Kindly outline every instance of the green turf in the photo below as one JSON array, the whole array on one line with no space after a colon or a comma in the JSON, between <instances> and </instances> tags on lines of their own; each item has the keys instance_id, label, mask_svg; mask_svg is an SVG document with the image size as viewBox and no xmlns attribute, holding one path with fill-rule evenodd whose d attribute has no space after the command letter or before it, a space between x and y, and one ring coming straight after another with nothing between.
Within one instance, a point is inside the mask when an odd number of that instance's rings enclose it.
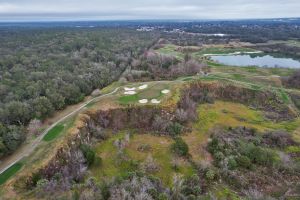
<instances>
[{"instance_id":1,"label":"green turf","mask_svg":"<svg viewBox=\"0 0 300 200\"><path fill-rule=\"evenodd\" d=\"M11 177L21 169L23 165L22 163L17 163L13 165L1 174L0 175L0 185L4 184L7 180Z\"/></svg>"},{"instance_id":2,"label":"green turf","mask_svg":"<svg viewBox=\"0 0 300 200\"><path fill-rule=\"evenodd\" d=\"M177 59L182 60L184 56L184 54L178 51L177 50L178 46L170 44L166 45L162 48L159 49L155 52L159 52L158 53L167 55L171 56L175 56Z\"/></svg>"},{"instance_id":3,"label":"green turf","mask_svg":"<svg viewBox=\"0 0 300 200\"><path fill-rule=\"evenodd\" d=\"M89 108L90 108L96 104L96 103L97 102L93 101L89 103L84 107Z\"/></svg>"},{"instance_id":4,"label":"green turf","mask_svg":"<svg viewBox=\"0 0 300 200\"><path fill-rule=\"evenodd\" d=\"M47 142L48 142L54 139L63 131L64 127L64 125L63 124L59 124L57 125L50 130L44 137L43 140Z\"/></svg>"},{"instance_id":5,"label":"green turf","mask_svg":"<svg viewBox=\"0 0 300 200\"><path fill-rule=\"evenodd\" d=\"M139 98L137 94L133 95L124 96L120 97L119 100L121 104L127 104L132 102L136 102L140 99Z\"/></svg>"},{"instance_id":6,"label":"green turf","mask_svg":"<svg viewBox=\"0 0 300 200\"><path fill-rule=\"evenodd\" d=\"M193 54L195 56L201 56L205 54L226 54L238 52L250 52L255 51L254 49L246 48L240 47L242 48L231 48L215 47L208 47L210 48L205 48L200 51Z\"/></svg>"}]
</instances>

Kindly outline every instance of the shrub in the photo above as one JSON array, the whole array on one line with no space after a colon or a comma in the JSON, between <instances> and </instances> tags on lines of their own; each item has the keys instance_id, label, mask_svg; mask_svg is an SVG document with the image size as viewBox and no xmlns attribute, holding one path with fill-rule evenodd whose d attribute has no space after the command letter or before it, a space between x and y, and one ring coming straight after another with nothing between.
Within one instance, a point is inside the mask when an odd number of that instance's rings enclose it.
<instances>
[{"instance_id":1,"label":"shrub","mask_svg":"<svg viewBox=\"0 0 300 200\"><path fill-rule=\"evenodd\" d=\"M87 162L88 166L91 166L95 161L95 153L91 148L91 147L85 144L81 144L83 145L80 145L80 149L82 152Z\"/></svg>"},{"instance_id":2,"label":"shrub","mask_svg":"<svg viewBox=\"0 0 300 200\"><path fill-rule=\"evenodd\" d=\"M168 126L168 127L167 129L170 135L175 136L176 136L182 133L183 129L183 126L180 124L176 122L172 123Z\"/></svg>"},{"instance_id":3,"label":"shrub","mask_svg":"<svg viewBox=\"0 0 300 200\"><path fill-rule=\"evenodd\" d=\"M230 157L228 160L228 169L232 170L236 169L238 165L236 161L233 157Z\"/></svg>"},{"instance_id":4,"label":"shrub","mask_svg":"<svg viewBox=\"0 0 300 200\"><path fill-rule=\"evenodd\" d=\"M214 170L210 169L209 168L205 174L205 178L209 181L213 181L215 178L216 174Z\"/></svg>"},{"instance_id":5,"label":"shrub","mask_svg":"<svg viewBox=\"0 0 300 200\"><path fill-rule=\"evenodd\" d=\"M208 145L208 151L213 154L221 149L219 147L219 142L217 138L213 137L211 141Z\"/></svg>"},{"instance_id":6,"label":"shrub","mask_svg":"<svg viewBox=\"0 0 300 200\"><path fill-rule=\"evenodd\" d=\"M223 153L221 152L216 152L214 155L214 159L215 157L216 161L218 161L218 162L223 160L225 157Z\"/></svg>"},{"instance_id":7,"label":"shrub","mask_svg":"<svg viewBox=\"0 0 300 200\"><path fill-rule=\"evenodd\" d=\"M37 173L32 174L31 181L31 185L35 187L37 184L42 178L42 177L41 173L37 172Z\"/></svg>"},{"instance_id":8,"label":"shrub","mask_svg":"<svg viewBox=\"0 0 300 200\"><path fill-rule=\"evenodd\" d=\"M168 196L164 193L160 193L162 194L159 194L158 199L159 200L168 200Z\"/></svg>"},{"instance_id":9,"label":"shrub","mask_svg":"<svg viewBox=\"0 0 300 200\"><path fill-rule=\"evenodd\" d=\"M189 149L187 144L186 144L182 138L178 137L176 139L175 137L175 142L172 144L171 149L174 153L180 156L187 156L188 154Z\"/></svg>"},{"instance_id":10,"label":"shrub","mask_svg":"<svg viewBox=\"0 0 300 200\"><path fill-rule=\"evenodd\" d=\"M249 169L250 167L251 169L251 164L252 166L251 161L247 156L240 156L237 158L237 162L240 167Z\"/></svg>"},{"instance_id":11,"label":"shrub","mask_svg":"<svg viewBox=\"0 0 300 200\"><path fill-rule=\"evenodd\" d=\"M265 148L258 147L252 144L248 145L247 145L245 154L252 162L257 164L260 165L269 166L275 163L276 159L276 154L272 151L268 149L263 149Z\"/></svg>"},{"instance_id":12,"label":"shrub","mask_svg":"<svg viewBox=\"0 0 300 200\"><path fill-rule=\"evenodd\" d=\"M147 173L154 173L159 171L160 169L159 165L157 163L153 158L151 155L149 155L146 160L142 163L142 170Z\"/></svg>"},{"instance_id":13,"label":"shrub","mask_svg":"<svg viewBox=\"0 0 300 200\"><path fill-rule=\"evenodd\" d=\"M151 150L151 146L148 144L142 144L138 146L137 150L141 152L147 152Z\"/></svg>"},{"instance_id":14,"label":"shrub","mask_svg":"<svg viewBox=\"0 0 300 200\"><path fill-rule=\"evenodd\" d=\"M197 196L201 194L200 179L198 175L196 174L193 175L185 179L184 182L182 189L182 193L186 196L191 196L189 195L196 196Z\"/></svg>"}]
</instances>

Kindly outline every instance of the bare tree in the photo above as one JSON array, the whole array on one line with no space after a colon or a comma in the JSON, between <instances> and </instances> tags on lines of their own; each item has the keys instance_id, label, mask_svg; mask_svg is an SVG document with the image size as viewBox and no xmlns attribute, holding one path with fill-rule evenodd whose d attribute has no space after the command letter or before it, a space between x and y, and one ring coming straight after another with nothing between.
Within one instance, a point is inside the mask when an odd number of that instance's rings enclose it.
<instances>
[{"instance_id":1,"label":"bare tree","mask_svg":"<svg viewBox=\"0 0 300 200\"><path fill-rule=\"evenodd\" d=\"M41 133L40 132L42 125L41 121L37 119L32 119L29 124L27 129L29 133L29 134L33 134L33 135L37 136Z\"/></svg>"}]
</instances>

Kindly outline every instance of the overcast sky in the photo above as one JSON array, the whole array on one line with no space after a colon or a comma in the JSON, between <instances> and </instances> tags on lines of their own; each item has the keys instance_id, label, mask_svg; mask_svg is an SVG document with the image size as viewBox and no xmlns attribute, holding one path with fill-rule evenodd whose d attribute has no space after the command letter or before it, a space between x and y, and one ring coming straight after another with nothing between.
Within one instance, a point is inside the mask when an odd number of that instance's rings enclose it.
<instances>
[{"instance_id":1,"label":"overcast sky","mask_svg":"<svg viewBox=\"0 0 300 200\"><path fill-rule=\"evenodd\" d=\"M300 0L0 0L0 21L28 20L32 21L55 20L116 20L139 19L231 19L254 18L269 18L292 17L300 17Z\"/></svg>"}]
</instances>

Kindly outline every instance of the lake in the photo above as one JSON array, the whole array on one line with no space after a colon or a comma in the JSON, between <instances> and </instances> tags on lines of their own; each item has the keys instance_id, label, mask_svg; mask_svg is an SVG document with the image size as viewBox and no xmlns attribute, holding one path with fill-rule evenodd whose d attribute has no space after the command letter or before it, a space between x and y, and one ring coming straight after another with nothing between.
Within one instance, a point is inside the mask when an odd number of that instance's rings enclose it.
<instances>
[{"instance_id":1,"label":"lake","mask_svg":"<svg viewBox=\"0 0 300 200\"><path fill-rule=\"evenodd\" d=\"M214 61L223 64L233 66L249 66L268 67L272 67L291 68L300 68L300 62L296 60L289 58L276 58L270 55L259 56L251 55L214 55L210 57Z\"/></svg>"}]
</instances>

